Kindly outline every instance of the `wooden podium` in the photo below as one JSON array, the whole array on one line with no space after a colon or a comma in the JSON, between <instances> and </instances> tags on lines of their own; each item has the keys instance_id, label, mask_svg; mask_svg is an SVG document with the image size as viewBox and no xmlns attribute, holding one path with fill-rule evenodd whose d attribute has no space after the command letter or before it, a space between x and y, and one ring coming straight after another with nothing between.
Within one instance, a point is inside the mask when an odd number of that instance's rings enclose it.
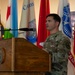
<instances>
[{"instance_id":1,"label":"wooden podium","mask_svg":"<svg viewBox=\"0 0 75 75\"><path fill-rule=\"evenodd\" d=\"M50 55L46 52L42 50L33 44L22 38L10 38L12 39L1 40L0 43L0 75L44 75L45 73L46 72L52 71L51 70L51 60Z\"/></svg>"}]
</instances>

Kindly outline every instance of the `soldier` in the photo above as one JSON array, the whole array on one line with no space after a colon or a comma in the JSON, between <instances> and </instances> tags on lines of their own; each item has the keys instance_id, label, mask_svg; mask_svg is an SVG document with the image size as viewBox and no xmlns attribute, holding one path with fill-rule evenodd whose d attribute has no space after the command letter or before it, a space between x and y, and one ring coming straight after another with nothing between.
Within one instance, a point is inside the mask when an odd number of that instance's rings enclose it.
<instances>
[{"instance_id":1,"label":"soldier","mask_svg":"<svg viewBox=\"0 0 75 75\"><path fill-rule=\"evenodd\" d=\"M49 14L46 18L46 27L48 31L49 29L50 33L50 37L49 35L45 42L43 48L44 50L52 55L52 66L51 75L67 75L67 69L68 59L68 55L70 50L70 46L71 42L70 44L70 39L64 35L60 30L59 32L59 27L61 20L61 18L56 14Z\"/></svg>"}]
</instances>

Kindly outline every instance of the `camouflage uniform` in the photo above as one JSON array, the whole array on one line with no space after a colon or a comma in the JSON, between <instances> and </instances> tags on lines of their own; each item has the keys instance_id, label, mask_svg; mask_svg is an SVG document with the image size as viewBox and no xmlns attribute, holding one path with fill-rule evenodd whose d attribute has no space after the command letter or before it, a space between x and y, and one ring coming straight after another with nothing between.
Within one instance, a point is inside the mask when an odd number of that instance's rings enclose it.
<instances>
[{"instance_id":1,"label":"camouflage uniform","mask_svg":"<svg viewBox=\"0 0 75 75\"><path fill-rule=\"evenodd\" d=\"M44 49L48 51L52 56L52 68L51 75L67 75L67 68L68 58L68 54L70 50L70 40L67 38L69 37L67 37L60 31L58 31L58 32L51 35L47 38L44 44Z\"/></svg>"}]
</instances>

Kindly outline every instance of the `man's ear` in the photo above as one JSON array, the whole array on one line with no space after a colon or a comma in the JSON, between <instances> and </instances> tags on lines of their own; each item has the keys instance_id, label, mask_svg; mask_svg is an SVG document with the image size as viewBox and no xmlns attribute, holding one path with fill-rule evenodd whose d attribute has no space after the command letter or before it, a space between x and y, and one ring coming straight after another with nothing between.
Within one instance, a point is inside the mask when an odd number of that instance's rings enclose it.
<instances>
[{"instance_id":1,"label":"man's ear","mask_svg":"<svg viewBox=\"0 0 75 75\"><path fill-rule=\"evenodd\" d=\"M59 26L59 22L56 22L56 25Z\"/></svg>"}]
</instances>

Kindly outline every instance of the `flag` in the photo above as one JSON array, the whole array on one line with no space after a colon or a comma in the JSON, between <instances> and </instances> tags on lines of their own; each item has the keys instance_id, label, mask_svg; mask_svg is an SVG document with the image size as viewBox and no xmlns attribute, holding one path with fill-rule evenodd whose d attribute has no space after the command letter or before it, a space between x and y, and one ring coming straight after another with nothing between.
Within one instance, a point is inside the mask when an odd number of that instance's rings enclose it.
<instances>
[{"instance_id":1,"label":"flag","mask_svg":"<svg viewBox=\"0 0 75 75\"><path fill-rule=\"evenodd\" d=\"M14 36L12 35L14 34L10 33L9 28L11 28L11 0L9 0L9 4L7 8L6 21L6 25L4 31L5 29L4 34L4 39L11 38Z\"/></svg>"},{"instance_id":2,"label":"flag","mask_svg":"<svg viewBox=\"0 0 75 75\"><path fill-rule=\"evenodd\" d=\"M61 30L62 30L63 33L69 38L70 38L71 42L71 50L69 54L68 65L68 75L75 75L74 69L75 71L74 67L75 69L74 62L74 57L72 53L73 49L74 45L73 47L73 43L72 30L71 21L70 8L68 0L59 0L59 2L58 13L61 18L61 24L59 28Z\"/></svg>"},{"instance_id":3,"label":"flag","mask_svg":"<svg viewBox=\"0 0 75 75\"><path fill-rule=\"evenodd\" d=\"M18 31L15 31L15 29L18 29L18 25L17 16L17 0L9 0L9 4L7 9L6 20L6 27L5 28L4 39L15 37L18 37ZM14 31L9 31L10 27L12 29L14 29Z\"/></svg>"},{"instance_id":4,"label":"flag","mask_svg":"<svg viewBox=\"0 0 75 75\"><path fill-rule=\"evenodd\" d=\"M59 2L58 13L61 18L61 28L60 26L61 29L59 30L62 30L64 34L70 38L72 37L72 33L71 24L70 11L68 0L59 0Z\"/></svg>"},{"instance_id":5,"label":"flag","mask_svg":"<svg viewBox=\"0 0 75 75\"><path fill-rule=\"evenodd\" d=\"M44 42L47 37L47 36L51 33L47 31L46 28L46 23L45 25L46 21L46 17L50 12L49 4L49 0L41 0L40 9L39 18L38 29L38 33L37 42L37 46L40 48L42 48L41 43Z\"/></svg>"},{"instance_id":6,"label":"flag","mask_svg":"<svg viewBox=\"0 0 75 75\"><path fill-rule=\"evenodd\" d=\"M18 37L18 31L16 30L15 29L18 29L18 19L17 6L17 0L11 0L11 29L14 29L12 32L12 33L14 37Z\"/></svg>"},{"instance_id":7,"label":"flag","mask_svg":"<svg viewBox=\"0 0 75 75\"><path fill-rule=\"evenodd\" d=\"M74 65L75 63L75 24L74 27L74 51L73 49L74 55Z\"/></svg>"},{"instance_id":8,"label":"flag","mask_svg":"<svg viewBox=\"0 0 75 75\"><path fill-rule=\"evenodd\" d=\"M68 75L75 75L75 30L74 33L74 38L71 39L71 52L69 54L68 67Z\"/></svg>"},{"instance_id":9,"label":"flag","mask_svg":"<svg viewBox=\"0 0 75 75\"><path fill-rule=\"evenodd\" d=\"M34 8L34 4L33 0L24 0L23 5L21 19L20 28L31 28L36 29L36 22ZM26 38L29 42L34 43L36 42L37 38L36 31L25 31L27 32L23 31L25 32L22 31L22 34L18 36L21 37Z\"/></svg>"},{"instance_id":10,"label":"flag","mask_svg":"<svg viewBox=\"0 0 75 75\"><path fill-rule=\"evenodd\" d=\"M74 55L74 66L75 64L75 24L74 27L74 51L73 49Z\"/></svg>"}]
</instances>

